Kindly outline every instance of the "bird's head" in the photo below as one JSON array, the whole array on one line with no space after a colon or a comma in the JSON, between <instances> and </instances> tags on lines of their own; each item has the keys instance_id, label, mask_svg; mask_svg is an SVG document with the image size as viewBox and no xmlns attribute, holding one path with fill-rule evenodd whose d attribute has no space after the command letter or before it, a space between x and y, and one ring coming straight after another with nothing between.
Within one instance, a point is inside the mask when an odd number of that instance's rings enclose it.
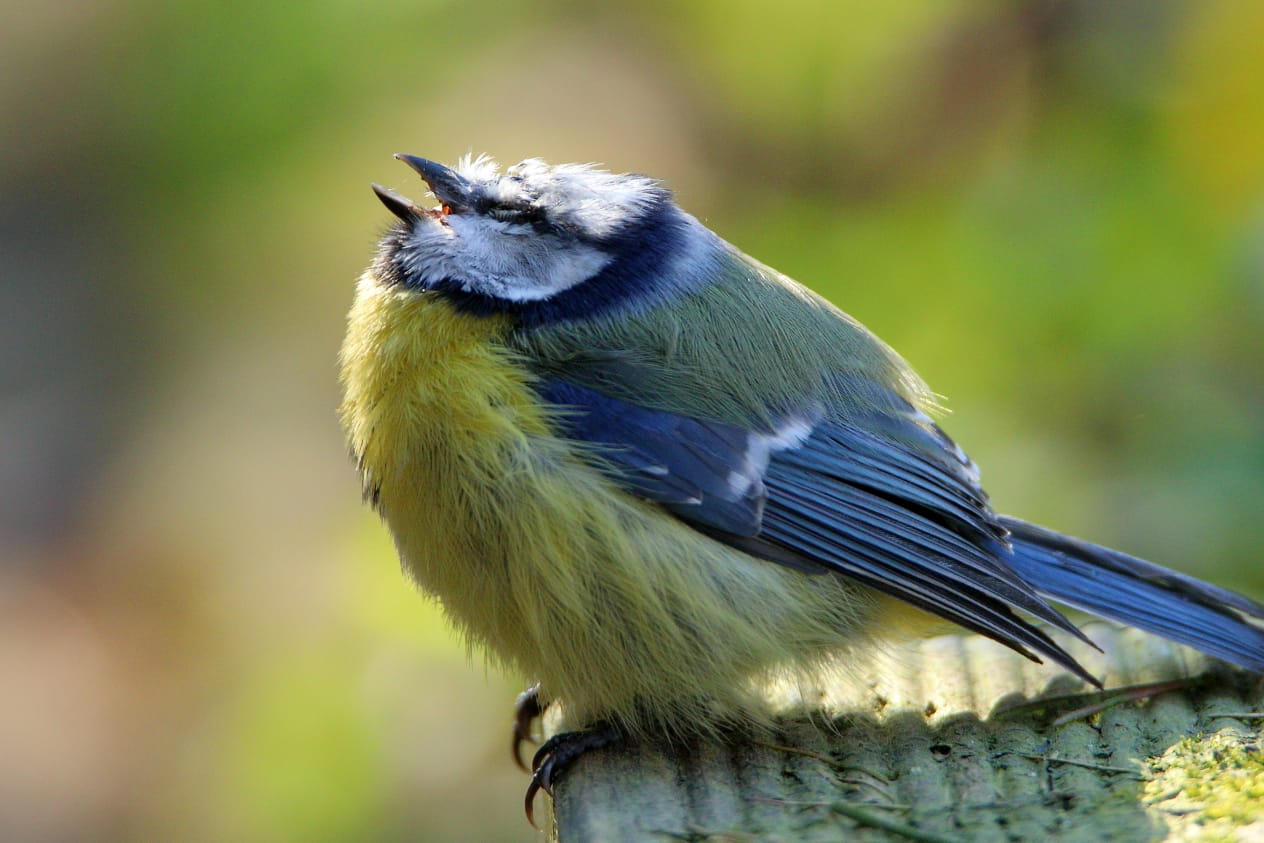
<instances>
[{"instance_id":1,"label":"bird's head","mask_svg":"<svg viewBox=\"0 0 1264 843\"><path fill-rule=\"evenodd\" d=\"M448 295L461 308L480 313L509 313L530 324L591 315L626 301L650 302L663 290L664 261L677 262L694 252L690 242L707 230L675 206L671 193L657 181L640 175L610 173L589 165L553 165L531 158L502 171L489 157L465 158L453 169L417 156L396 155L420 175L439 204L428 209L380 185L372 185L380 200L399 220L383 238L377 276L386 282Z\"/></svg>"}]
</instances>

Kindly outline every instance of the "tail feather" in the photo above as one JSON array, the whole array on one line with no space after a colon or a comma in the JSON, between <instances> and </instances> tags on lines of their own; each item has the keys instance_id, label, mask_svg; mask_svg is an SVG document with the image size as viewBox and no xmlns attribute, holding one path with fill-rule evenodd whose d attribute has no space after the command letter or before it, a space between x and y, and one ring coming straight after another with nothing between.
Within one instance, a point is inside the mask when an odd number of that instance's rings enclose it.
<instances>
[{"instance_id":1,"label":"tail feather","mask_svg":"<svg viewBox=\"0 0 1264 843\"><path fill-rule=\"evenodd\" d=\"M1011 532L1013 556L1008 560L1013 568L1041 594L1069 606L1151 632L1250 670L1264 672L1264 628L1248 619L1264 619L1264 606L1250 599L1126 554L1079 540L1015 519L1003 517L1000 523Z\"/></svg>"}]
</instances>

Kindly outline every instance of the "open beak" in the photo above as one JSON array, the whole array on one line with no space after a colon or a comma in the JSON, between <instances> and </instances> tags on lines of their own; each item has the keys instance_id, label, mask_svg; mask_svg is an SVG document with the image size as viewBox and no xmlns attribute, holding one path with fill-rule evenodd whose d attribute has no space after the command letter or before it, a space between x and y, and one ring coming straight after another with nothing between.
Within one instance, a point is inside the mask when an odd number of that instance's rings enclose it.
<instances>
[{"instance_id":1,"label":"open beak","mask_svg":"<svg viewBox=\"0 0 1264 843\"><path fill-rule=\"evenodd\" d=\"M377 183L371 185L377 196L390 212L408 224L424 216L437 217L468 208L471 189L468 181L454 170L432 161L416 156L401 153L393 156L407 164L420 175L427 184L431 193L441 202L442 210L430 210L421 207L411 200Z\"/></svg>"}]
</instances>

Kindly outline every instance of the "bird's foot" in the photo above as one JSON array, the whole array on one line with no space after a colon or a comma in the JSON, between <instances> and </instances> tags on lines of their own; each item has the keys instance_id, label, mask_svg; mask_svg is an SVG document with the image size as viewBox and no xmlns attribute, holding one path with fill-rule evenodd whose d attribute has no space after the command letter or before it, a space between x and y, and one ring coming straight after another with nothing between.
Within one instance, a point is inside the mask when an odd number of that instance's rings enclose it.
<instances>
[{"instance_id":1,"label":"bird's foot","mask_svg":"<svg viewBox=\"0 0 1264 843\"><path fill-rule=\"evenodd\" d=\"M626 733L613 724L603 722L582 730L560 733L549 739L539 747L532 760L532 779L525 796L524 804L528 821L535 827L533 805L537 793L542 790L552 798L554 786L560 774L567 769L584 753L626 740Z\"/></svg>"}]
</instances>

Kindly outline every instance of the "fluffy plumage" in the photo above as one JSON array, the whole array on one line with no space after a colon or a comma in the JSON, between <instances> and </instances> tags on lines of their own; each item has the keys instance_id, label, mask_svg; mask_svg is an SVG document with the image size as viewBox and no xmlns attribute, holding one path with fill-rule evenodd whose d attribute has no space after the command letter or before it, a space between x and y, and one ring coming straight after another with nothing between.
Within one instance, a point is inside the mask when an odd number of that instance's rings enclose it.
<instances>
[{"instance_id":1,"label":"fluffy plumage","mask_svg":"<svg viewBox=\"0 0 1264 843\"><path fill-rule=\"evenodd\" d=\"M360 282L342 354L343 418L371 500L390 526L406 568L463 631L504 663L540 681L544 698L562 700L573 726L610 719L633 731L700 732L726 722L763 722L758 690L771 677L801 675L890 633L890 597L1091 678L1057 643L1023 616L1080 635L1041 595L1140 626L1254 670L1264 670L1263 606L1148 563L994 514L971 461L934 422L931 392L895 352L834 306L727 244L674 204L669 193L654 180L530 160L502 173L486 158L451 169L402 155L427 180L441 205L430 211L379 187L384 203L399 219Z\"/></svg>"}]
</instances>

